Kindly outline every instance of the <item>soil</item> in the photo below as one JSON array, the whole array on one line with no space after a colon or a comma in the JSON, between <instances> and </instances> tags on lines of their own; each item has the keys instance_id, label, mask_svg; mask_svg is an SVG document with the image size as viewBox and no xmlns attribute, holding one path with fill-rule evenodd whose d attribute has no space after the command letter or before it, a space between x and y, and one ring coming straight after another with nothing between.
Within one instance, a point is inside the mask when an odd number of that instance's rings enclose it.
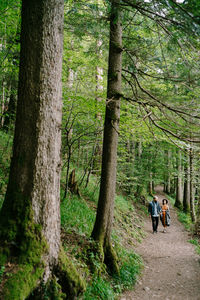
<instances>
[{"instance_id":1,"label":"soil","mask_svg":"<svg viewBox=\"0 0 200 300\"><path fill-rule=\"evenodd\" d=\"M163 234L163 228L161 222L159 222L158 231L157 235L152 233L152 226L150 218L145 221L145 229L147 236L140 245L136 247L135 251L142 256L144 263L144 269L141 277L136 283L134 291L129 291L123 294L120 298L120 300L150 300L154 299L173 300L200 300L200 256L195 253L195 246L187 241L191 238L190 234L186 231L181 223L177 219L176 210L169 204L170 208L171 222L171 226L167 228L167 232ZM158 196L160 204L162 199L166 197L161 189L157 189L156 194Z\"/></svg>"}]
</instances>

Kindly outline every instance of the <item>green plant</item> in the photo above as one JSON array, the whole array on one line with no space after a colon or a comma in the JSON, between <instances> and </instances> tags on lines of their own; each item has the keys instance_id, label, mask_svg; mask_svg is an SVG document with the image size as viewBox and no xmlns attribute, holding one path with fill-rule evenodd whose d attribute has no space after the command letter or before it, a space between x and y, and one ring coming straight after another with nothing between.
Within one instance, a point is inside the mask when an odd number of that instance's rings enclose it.
<instances>
[{"instance_id":1,"label":"green plant","mask_svg":"<svg viewBox=\"0 0 200 300\"><path fill-rule=\"evenodd\" d=\"M180 211L178 211L178 218L181 223L183 223L186 229L189 230L191 229L191 225L192 223L191 217L190 215Z\"/></svg>"},{"instance_id":2,"label":"green plant","mask_svg":"<svg viewBox=\"0 0 200 300\"><path fill-rule=\"evenodd\" d=\"M76 196L72 196L62 202L61 207L61 224L64 229L69 232L72 230L77 232L80 234L85 234L89 235L92 229L92 227L94 223L95 214L88 205L86 201L83 199L81 199Z\"/></svg>"},{"instance_id":3,"label":"green plant","mask_svg":"<svg viewBox=\"0 0 200 300\"><path fill-rule=\"evenodd\" d=\"M200 244L199 240L195 238L196 239L190 239L189 242L194 245L196 246L195 249L198 255L200 255Z\"/></svg>"},{"instance_id":4,"label":"green plant","mask_svg":"<svg viewBox=\"0 0 200 300\"><path fill-rule=\"evenodd\" d=\"M0 269L0 284L2 281L3 275L5 271L5 266L1 266Z\"/></svg>"},{"instance_id":5,"label":"green plant","mask_svg":"<svg viewBox=\"0 0 200 300\"><path fill-rule=\"evenodd\" d=\"M121 248L121 255L120 259L122 262L119 275L114 278L114 287L117 288L117 291L120 292L125 289L131 288L135 283L142 267L143 265L140 256L132 252L128 252L127 250L122 250Z\"/></svg>"},{"instance_id":6,"label":"green plant","mask_svg":"<svg viewBox=\"0 0 200 300\"><path fill-rule=\"evenodd\" d=\"M99 299L106 300L114 300L115 296L114 297L114 292L110 283L105 280L104 278L96 277L91 281L91 285L89 284L87 288L85 294L84 292L83 299L86 300L95 300Z\"/></svg>"}]
</instances>

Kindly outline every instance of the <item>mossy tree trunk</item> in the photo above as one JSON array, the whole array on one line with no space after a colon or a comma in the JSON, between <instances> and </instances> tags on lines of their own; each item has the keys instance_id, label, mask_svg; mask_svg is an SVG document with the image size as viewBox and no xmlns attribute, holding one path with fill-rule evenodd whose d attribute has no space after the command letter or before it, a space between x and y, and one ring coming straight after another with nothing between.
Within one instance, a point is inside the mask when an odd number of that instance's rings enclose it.
<instances>
[{"instance_id":1,"label":"mossy tree trunk","mask_svg":"<svg viewBox=\"0 0 200 300\"><path fill-rule=\"evenodd\" d=\"M60 254L61 249L60 234L60 176L61 118L62 114L61 87L62 55L62 37L64 0L23 0L22 7L21 42L20 65L17 110L12 158L9 177L9 181L5 198L0 214L0 263L13 262L16 266L15 275L8 278L4 287L2 299L26 299L29 295L38 285L42 281L46 282L51 279L54 269L58 270L61 261ZM66 278L69 272L66 270Z\"/></svg>"},{"instance_id":2,"label":"mossy tree trunk","mask_svg":"<svg viewBox=\"0 0 200 300\"><path fill-rule=\"evenodd\" d=\"M108 73L108 84L107 91L106 112L104 129L103 152L100 191L97 212L95 223L92 234L92 236L99 244L101 250L103 250L104 257L104 261L107 265L110 272L114 273L118 272L117 258L111 243L111 233L113 220L116 179L117 150L120 113L121 78L121 68L122 46L122 32L120 16L119 0L113 0L111 3L110 28L109 60Z\"/></svg>"}]
</instances>

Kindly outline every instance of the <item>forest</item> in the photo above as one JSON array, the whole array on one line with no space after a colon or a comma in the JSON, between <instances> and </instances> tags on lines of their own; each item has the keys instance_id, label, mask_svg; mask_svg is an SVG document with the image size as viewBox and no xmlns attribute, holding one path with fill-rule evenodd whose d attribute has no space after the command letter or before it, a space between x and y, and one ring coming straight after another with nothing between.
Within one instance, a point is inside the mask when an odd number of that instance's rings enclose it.
<instances>
[{"instance_id":1,"label":"forest","mask_svg":"<svg viewBox=\"0 0 200 300\"><path fill-rule=\"evenodd\" d=\"M144 230L148 217L148 204L156 194L168 199L173 216L183 222L190 237L190 242L196 246L196 255L200 255L200 78L200 0L195 0L78 0L1 0L0 5L0 200L0 300L61 299L80 299L84 300L103 299L127 299L123 294L128 290L133 290L145 268L145 263L136 250L136 245L155 237ZM197 269L196 282L197 286L191 298L167 298L172 299L199 299L195 291L200 293ZM167 242L167 235L156 234L157 242L162 244L162 235ZM132 299L148 299L131 294ZM151 292L148 287L142 287L144 293ZM173 222L170 229L173 236Z\"/></svg>"}]
</instances>

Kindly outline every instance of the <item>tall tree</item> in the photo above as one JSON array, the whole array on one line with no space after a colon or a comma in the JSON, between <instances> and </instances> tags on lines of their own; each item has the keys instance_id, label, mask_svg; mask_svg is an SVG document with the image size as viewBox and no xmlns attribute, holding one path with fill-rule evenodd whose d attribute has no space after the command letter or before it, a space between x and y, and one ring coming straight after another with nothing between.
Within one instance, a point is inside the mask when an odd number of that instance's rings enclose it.
<instances>
[{"instance_id":1,"label":"tall tree","mask_svg":"<svg viewBox=\"0 0 200 300\"><path fill-rule=\"evenodd\" d=\"M184 169L184 186L183 203L183 209L186 213L190 211L190 167L189 154L187 150L186 157L186 163Z\"/></svg>"},{"instance_id":2,"label":"tall tree","mask_svg":"<svg viewBox=\"0 0 200 300\"><path fill-rule=\"evenodd\" d=\"M189 156L190 172L190 214L193 222L197 221L196 220L195 206L194 203L195 199L195 195L194 178L194 151L192 147L191 147L189 151Z\"/></svg>"},{"instance_id":3,"label":"tall tree","mask_svg":"<svg viewBox=\"0 0 200 300\"><path fill-rule=\"evenodd\" d=\"M180 149L177 149L177 172L176 189L176 197L175 206L179 208L181 208L182 204L182 185L181 170L182 172L181 163L181 154Z\"/></svg>"},{"instance_id":4,"label":"tall tree","mask_svg":"<svg viewBox=\"0 0 200 300\"><path fill-rule=\"evenodd\" d=\"M12 160L10 170L9 181L5 198L0 214L0 239L1 243L0 254L0 263L14 262L16 266L16 273L8 279L4 286L2 299L24 299L43 281L51 280L54 270L60 279L61 284L65 281L64 291L73 296L72 286L77 287L78 276L68 264L65 256L61 255L60 226L60 204L59 197L60 175L61 115L62 106L61 95L62 47L62 37L64 0L45 0L27 1L23 0L22 6L21 45L19 82L17 111ZM67 270L67 264L71 271Z\"/></svg>"},{"instance_id":5,"label":"tall tree","mask_svg":"<svg viewBox=\"0 0 200 300\"><path fill-rule=\"evenodd\" d=\"M104 131L102 165L100 191L98 205L96 219L92 234L92 237L99 243L100 249L104 254L104 260L111 272L118 272L118 267L114 250L111 241L111 233L113 220L116 179L117 150L118 138L118 133L120 114L121 79L122 53L122 30L120 16L119 0L111 0L110 28L109 61L108 72L108 85L107 90L106 111Z\"/></svg>"}]
</instances>

